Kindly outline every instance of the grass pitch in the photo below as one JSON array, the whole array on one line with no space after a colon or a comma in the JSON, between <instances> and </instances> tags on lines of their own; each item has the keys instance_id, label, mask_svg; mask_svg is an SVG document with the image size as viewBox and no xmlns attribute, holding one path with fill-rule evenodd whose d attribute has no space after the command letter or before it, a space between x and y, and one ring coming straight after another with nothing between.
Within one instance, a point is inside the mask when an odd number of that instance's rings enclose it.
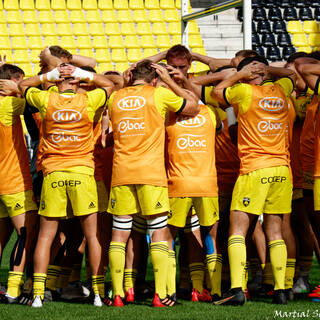
<instances>
[{"instance_id":1,"label":"grass pitch","mask_svg":"<svg viewBox=\"0 0 320 320\"><path fill-rule=\"evenodd\" d=\"M312 302L306 297L302 297L301 299L290 302L285 306L277 306L271 304L271 299L263 299L248 301L243 307L221 306L215 306L205 303L194 303L186 301L181 301L181 305L171 308L156 309L151 307L151 299L138 304L129 305L123 308L107 307L98 308L86 303L71 303L57 302L47 303L40 309L34 309L25 306L0 304L0 320L21 320L28 319L36 320L40 319L47 320L72 320L83 319L90 320L109 319L116 320L120 319L133 320L137 319L141 320L184 319L195 319L204 320L208 319L223 320L236 320L244 319L253 320L276 319L320 319L320 303ZM13 236L4 253L0 275L3 282L6 279L9 266L9 257L14 241ZM314 261L310 277L311 287L320 283L320 269L318 263Z\"/></svg>"}]
</instances>

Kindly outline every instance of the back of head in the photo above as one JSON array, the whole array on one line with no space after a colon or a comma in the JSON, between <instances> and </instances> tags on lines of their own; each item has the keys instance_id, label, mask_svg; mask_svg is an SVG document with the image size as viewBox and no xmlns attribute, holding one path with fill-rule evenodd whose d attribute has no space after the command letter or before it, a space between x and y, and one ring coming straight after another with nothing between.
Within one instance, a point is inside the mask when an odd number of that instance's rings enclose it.
<instances>
[{"instance_id":1,"label":"back of head","mask_svg":"<svg viewBox=\"0 0 320 320\"><path fill-rule=\"evenodd\" d=\"M132 71L131 70L132 76L132 80L133 82L137 80L143 80L148 83L151 83L152 80L156 78L157 78L157 74L155 70L152 66L152 62L149 60L145 59L145 60L140 61Z\"/></svg>"},{"instance_id":2,"label":"back of head","mask_svg":"<svg viewBox=\"0 0 320 320\"><path fill-rule=\"evenodd\" d=\"M266 58L262 57L264 56L257 56L244 58L239 64L237 68L237 71L239 71L244 67L249 64L253 62L259 62L264 64L268 66L269 64Z\"/></svg>"},{"instance_id":3,"label":"back of head","mask_svg":"<svg viewBox=\"0 0 320 320\"><path fill-rule=\"evenodd\" d=\"M246 50L241 50L236 53L235 56L235 57L239 57L246 58L251 57L258 56L258 53L254 50L244 49Z\"/></svg>"},{"instance_id":4,"label":"back of head","mask_svg":"<svg viewBox=\"0 0 320 320\"><path fill-rule=\"evenodd\" d=\"M0 79L5 79L9 80L13 78L14 79L19 80L20 76L24 76L24 71L20 68L17 66L10 64L5 64L0 67Z\"/></svg>"},{"instance_id":5,"label":"back of head","mask_svg":"<svg viewBox=\"0 0 320 320\"><path fill-rule=\"evenodd\" d=\"M288 57L287 62L288 63L293 63L296 59L304 57L306 57L309 55L305 52L296 52L292 54Z\"/></svg>"},{"instance_id":6,"label":"back of head","mask_svg":"<svg viewBox=\"0 0 320 320\"><path fill-rule=\"evenodd\" d=\"M49 48L51 55L52 55L58 58L64 58L68 60L69 62L72 58L72 54L68 51L59 46L50 46Z\"/></svg>"},{"instance_id":7,"label":"back of head","mask_svg":"<svg viewBox=\"0 0 320 320\"><path fill-rule=\"evenodd\" d=\"M185 46L178 44L176 45L175 45L168 50L165 59L168 61L170 61L170 59L177 58L185 58L190 64L192 61L192 57L190 52Z\"/></svg>"}]
</instances>

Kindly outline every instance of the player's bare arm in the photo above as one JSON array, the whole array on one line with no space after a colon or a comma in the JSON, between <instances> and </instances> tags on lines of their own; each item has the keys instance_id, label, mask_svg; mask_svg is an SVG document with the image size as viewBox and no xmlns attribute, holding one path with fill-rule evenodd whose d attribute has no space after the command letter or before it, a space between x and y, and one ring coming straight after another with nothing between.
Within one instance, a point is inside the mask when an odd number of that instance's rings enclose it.
<instances>
[{"instance_id":1,"label":"player's bare arm","mask_svg":"<svg viewBox=\"0 0 320 320\"><path fill-rule=\"evenodd\" d=\"M299 58L295 60L295 65L296 69L311 89L314 90L318 79L320 75L320 64L318 60L312 58L304 57L303 58Z\"/></svg>"},{"instance_id":2,"label":"player's bare arm","mask_svg":"<svg viewBox=\"0 0 320 320\"><path fill-rule=\"evenodd\" d=\"M198 53L192 52L192 57L193 61L198 61L208 65L211 71L214 71L220 67L227 65L230 65L231 61L230 59L219 59L203 55L202 55Z\"/></svg>"}]
</instances>

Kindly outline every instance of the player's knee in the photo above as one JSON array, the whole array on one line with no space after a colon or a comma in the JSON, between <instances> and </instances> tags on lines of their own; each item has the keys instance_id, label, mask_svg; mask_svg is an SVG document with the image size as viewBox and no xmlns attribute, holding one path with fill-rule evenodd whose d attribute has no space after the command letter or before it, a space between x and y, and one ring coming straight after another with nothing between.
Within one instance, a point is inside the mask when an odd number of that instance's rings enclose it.
<instances>
[{"instance_id":1,"label":"player's knee","mask_svg":"<svg viewBox=\"0 0 320 320\"><path fill-rule=\"evenodd\" d=\"M163 229L167 227L167 216L161 216L159 217L155 217L157 218L147 220L147 221L148 230L151 240L152 238L153 233L159 230Z\"/></svg>"},{"instance_id":2,"label":"player's knee","mask_svg":"<svg viewBox=\"0 0 320 320\"><path fill-rule=\"evenodd\" d=\"M131 231L132 226L133 222L133 218L132 217L126 218L119 216L115 216L114 214L113 219L113 225L112 229L114 230L123 231Z\"/></svg>"},{"instance_id":3,"label":"player's knee","mask_svg":"<svg viewBox=\"0 0 320 320\"><path fill-rule=\"evenodd\" d=\"M187 216L186 224L184 229L184 233L190 233L195 231L200 228L199 220L197 215Z\"/></svg>"}]
</instances>

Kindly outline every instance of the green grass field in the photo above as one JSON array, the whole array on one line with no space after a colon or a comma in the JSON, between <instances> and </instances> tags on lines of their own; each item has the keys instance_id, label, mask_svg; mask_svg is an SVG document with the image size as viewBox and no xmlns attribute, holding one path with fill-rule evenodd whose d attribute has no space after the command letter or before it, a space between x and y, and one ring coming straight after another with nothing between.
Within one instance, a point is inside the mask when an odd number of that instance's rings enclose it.
<instances>
[{"instance_id":1,"label":"green grass field","mask_svg":"<svg viewBox=\"0 0 320 320\"><path fill-rule=\"evenodd\" d=\"M138 319L148 320L169 319L213 319L217 320L224 319L247 319L252 320L275 319L320 319L320 303L310 302L307 297L290 302L285 306L280 306L272 305L270 299L249 301L243 307L221 306L219 307L204 303L194 303L185 301L181 301L183 304L172 308L160 309L151 308L151 300L143 302L143 304L134 304L122 308L106 307L98 308L86 303L68 303L60 302L46 303L42 309L33 309L29 307L17 305L0 304L0 320L8 320L13 319L17 320L32 319L57 320L84 319L89 320L106 319L127 319L131 320ZM12 238L5 250L0 274L3 282L6 279L9 265L9 257L13 242ZM315 260L312 270L310 278L312 286L320 283L320 269L318 264Z\"/></svg>"}]
</instances>

